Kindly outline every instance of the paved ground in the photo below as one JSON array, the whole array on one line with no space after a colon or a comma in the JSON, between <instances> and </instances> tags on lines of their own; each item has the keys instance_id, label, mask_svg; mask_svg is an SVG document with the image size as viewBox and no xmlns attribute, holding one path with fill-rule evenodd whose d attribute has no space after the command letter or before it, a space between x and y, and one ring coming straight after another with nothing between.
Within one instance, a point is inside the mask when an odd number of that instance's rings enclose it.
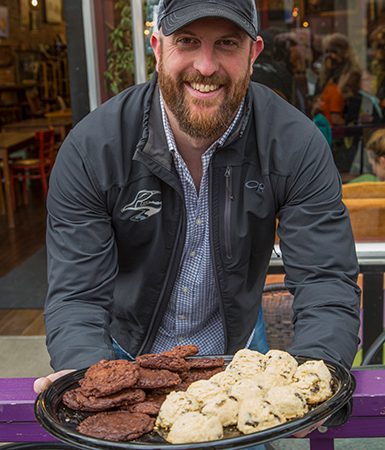
<instances>
[{"instance_id":1,"label":"paved ground","mask_svg":"<svg viewBox=\"0 0 385 450\"><path fill-rule=\"evenodd\" d=\"M372 439L336 439L334 446L335 450L385 450L385 438L374 438ZM274 441L271 445L277 450L310 450L309 439L283 439L282 440ZM384 434L385 436L385 429Z\"/></svg>"}]
</instances>

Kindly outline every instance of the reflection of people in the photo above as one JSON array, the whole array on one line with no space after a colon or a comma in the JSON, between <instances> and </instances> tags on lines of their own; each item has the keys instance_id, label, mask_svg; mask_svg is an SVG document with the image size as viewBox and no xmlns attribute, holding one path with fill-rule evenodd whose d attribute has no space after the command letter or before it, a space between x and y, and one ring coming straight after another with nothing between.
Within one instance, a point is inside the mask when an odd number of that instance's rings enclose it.
<instances>
[{"instance_id":1,"label":"reflection of people","mask_svg":"<svg viewBox=\"0 0 385 450\"><path fill-rule=\"evenodd\" d=\"M372 32L370 36L371 45L373 50L373 58L371 68L375 78L375 94L379 101L382 112L382 118L385 118L385 25L381 25Z\"/></svg>"},{"instance_id":2,"label":"reflection of people","mask_svg":"<svg viewBox=\"0 0 385 450\"><path fill-rule=\"evenodd\" d=\"M322 112L323 108L323 103L320 95L315 95L312 100L312 109L311 113L312 115L313 121L320 130L325 137L329 145L332 146L332 130L328 120Z\"/></svg>"},{"instance_id":3,"label":"reflection of people","mask_svg":"<svg viewBox=\"0 0 385 450\"><path fill-rule=\"evenodd\" d=\"M350 181L350 183L354 182L375 181L385 181L385 129L383 128L377 130L372 133L365 147L368 156L368 160L373 172L374 173L365 173L357 177Z\"/></svg>"},{"instance_id":4,"label":"reflection of people","mask_svg":"<svg viewBox=\"0 0 385 450\"><path fill-rule=\"evenodd\" d=\"M277 34L274 38L273 49L273 56L276 62L279 62L284 65L286 70L289 74L288 78L291 82L291 91L289 99L289 102L305 113L306 109L307 82L306 79L306 62L305 57L302 53L299 48L298 36L294 33L286 33Z\"/></svg>"},{"instance_id":5,"label":"reflection of people","mask_svg":"<svg viewBox=\"0 0 385 450\"><path fill-rule=\"evenodd\" d=\"M232 353L249 344L259 312L262 291L275 239L276 219L288 286L294 293L295 337L290 352L295 355L323 358L350 367L356 352L359 323L359 290L356 284L358 268L348 214L341 201L341 186L329 147L315 125L305 116L269 89L250 80L253 62L263 49L263 41L257 34L257 17L254 0L238 2L218 1L163 0L160 7L159 22L160 31L153 34L151 41L156 58L158 75L149 82L126 90L91 113L71 131L60 150L51 176L48 200L47 240L49 288L45 311L48 350L55 370L85 367L103 358L110 359L122 354L129 358L145 352L157 352L179 344L196 343L203 354ZM37 381L36 389L41 391L57 374Z\"/></svg>"},{"instance_id":6,"label":"reflection of people","mask_svg":"<svg viewBox=\"0 0 385 450\"><path fill-rule=\"evenodd\" d=\"M321 94L321 99L323 103L323 113L326 117L331 125L341 125L345 124L346 120L344 116L346 103L346 99L356 95L360 87L361 72L347 37L340 33L335 33L325 37L323 42L324 54L323 62L321 67L318 90Z\"/></svg>"},{"instance_id":7,"label":"reflection of people","mask_svg":"<svg viewBox=\"0 0 385 450\"><path fill-rule=\"evenodd\" d=\"M366 149L368 153L368 158L374 174L375 174L379 181L385 181L385 129L383 128L374 132L369 139L366 145Z\"/></svg>"},{"instance_id":8,"label":"reflection of people","mask_svg":"<svg viewBox=\"0 0 385 450\"><path fill-rule=\"evenodd\" d=\"M252 80L260 83L270 88L287 101L292 102L293 77L292 73L288 70L287 65L281 60L275 60L274 38L282 32L280 29L270 28L269 29L261 30L260 35L263 39L264 43L264 50L254 63L253 68L253 72L251 76Z\"/></svg>"}]
</instances>

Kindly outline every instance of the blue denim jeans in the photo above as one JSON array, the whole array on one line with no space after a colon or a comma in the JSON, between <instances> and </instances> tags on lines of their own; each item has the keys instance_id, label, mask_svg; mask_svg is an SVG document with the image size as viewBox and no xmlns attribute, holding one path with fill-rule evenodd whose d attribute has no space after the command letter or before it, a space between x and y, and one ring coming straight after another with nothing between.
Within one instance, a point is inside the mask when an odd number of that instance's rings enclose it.
<instances>
[{"instance_id":1,"label":"blue denim jeans","mask_svg":"<svg viewBox=\"0 0 385 450\"><path fill-rule=\"evenodd\" d=\"M269 347L267 341L263 316L262 308L260 308L258 318L254 329L254 333L253 338L249 345L249 349L257 351L264 354L269 351Z\"/></svg>"}]
</instances>

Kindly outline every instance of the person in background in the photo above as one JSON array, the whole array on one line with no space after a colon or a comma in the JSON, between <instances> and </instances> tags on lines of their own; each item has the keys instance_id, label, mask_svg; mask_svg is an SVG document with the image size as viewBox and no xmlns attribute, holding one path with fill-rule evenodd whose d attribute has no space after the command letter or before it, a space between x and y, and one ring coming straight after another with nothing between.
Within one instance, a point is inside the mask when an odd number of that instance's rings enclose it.
<instances>
[{"instance_id":1,"label":"person in background","mask_svg":"<svg viewBox=\"0 0 385 450\"><path fill-rule=\"evenodd\" d=\"M152 34L151 43L156 59L156 73L151 81L129 88L97 108L72 129L60 149L51 175L47 206L48 291L45 309L47 345L55 373L35 381L35 390L40 391L66 370L86 367L102 359L133 358L144 353L156 353L179 345L195 343L203 354L231 354L250 345L259 313L263 288L277 233L279 237L288 287L294 294L295 341L288 350L291 354L326 359L350 368L356 353L358 342L360 290L357 285L358 266L348 213L342 203L340 179L327 142L311 120L267 87L250 81L254 62L263 49L263 40L258 34L258 18L254 0L162 0L159 7L158 30Z\"/></svg>"},{"instance_id":2,"label":"person in background","mask_svg":"<svg viewBox=\"0 0 385 450\"><path fill-rule=\"evenodd\" d=\"M370 35L370 41L372 49L372 57L371 70L374 76L375 80L374 93L379 102L380 107L382 112L382 120L385 120L385 26L384 24L377 27Z\"/></svg>"},{"instance_id":3,"label":"person in background","mask_svg":"<svg viewBox=\"0 0 385 450\"><path fill-rule=\"evenodd\" d=\"M332 144L332 130L328 120L322 112L323 108L323 103L320 94L313 96L312 103L312 108L311 113L313 121L320 130L324 136L328 143L331 148Z\"/></svg>"},{"instance_id":4,"label":"person in background","mask_svg":"<svg viewBox=\"0 0 385 450\"><path fill-rule=\"evenodd\" d=\"M345 115L346 99L359 90L361 75L361 70L358 64L352 48L347 37L340 33L335 33L325 37L323 43L324 54L320 74L319 81L316 92L321 94L321 98L323 106L322 112L329 122L331 126L338 125L344 125L346 121Z\"/></svg>"},{"instance_id":5,"label":"person in background","mask_svg":"<svg viewBox=\"0 0 385 450\"><path fill-rule=\"evenodd\" d=\"M368 156L368 160L373 172L374 173L366 173L359 176L350 181L350 183L362 182L375 181L385 181L385 128L381 128L373 132L370 137L365 147Z\"/></svg>"},{"instance_id":6,"label":"person in background","mask_svg":"<svg viewBox=\"0 0 385 450\"><path fill-rule=\"evenodd\" d=\"M272 27L267 29L261 30L260 35L264 42L264 49L260 56L256 60L253 65L253 72L251 76L251 80L262 84L273 90L284 99L290 102L292 101L293 75L288 68L286 63L282 59L277 60L275 56L275 37L282 33L281 29Z\"/></svg>"},{"instance_id":7,"label":"person in background","mask_svg":"<svg viewBox=\"0 0 385 450\"><path fill-rule=\"evenodd\" d=\"M275 61L284 65L285 67L285 71L289 74L288 79L291 83L290 95L288 99L289 102L301 111L306 114L306 100L307 92L306 69L306 60L300 47L296 33L292 32L284 32L284 33L275 34L273 44L273 57Z\"/></svg>"}]
</instances>

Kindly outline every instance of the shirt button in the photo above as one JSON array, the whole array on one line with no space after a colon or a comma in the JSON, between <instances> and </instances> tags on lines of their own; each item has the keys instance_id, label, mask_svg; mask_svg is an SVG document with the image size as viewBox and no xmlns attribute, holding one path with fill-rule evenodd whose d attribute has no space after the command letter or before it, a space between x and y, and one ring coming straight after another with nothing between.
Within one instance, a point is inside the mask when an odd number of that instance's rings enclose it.
<instances>
[{"instance_id":1,"label":"shirt button","mask_svg":"<svg viewBox=\"0 0 385 450\"><path fill-rule=\"evenodd\" d=\"M197 253L195 252L197 251L191 251L190 253L190 257L195 257Z\"/></svg>"},{"instance_id":2,"label":"shirt button","mask_svg":"<svg viewBox=\"0 0 385 450\"><path fill-rule=\"evenodd\" d=\"M202 219L199 217L195 219L197 220L195 221L196 225L201 225L202 223Z\"/></svg>"},{"instance_id":3,"label":"shirt button","mask_svg":"<svg viewBox=\"0 0 385 450\"><path fill-rule=\"evenodd\" d=\"M178 338L177 336L177 342L181 343L182 341L183 343L184 337L183 336L179 336Z\"/></svg>"},{"instance_id":4,"label":"shirt button","mask_svg":"<svg viewBox=\"0 0 385 450\"><path fill-rule=\"evenodd\" d=\"M183 287L182 290L183 293L188 293L189 289L187 287Z\"/></svg>"},{"instance_id":5,"label":"shirt button","mask_svg":"<svg viewBox=\"0 0 385 450\"><path fill-rule=\"evenodd\" d=\"M180 314L179 317L180 320L186 320L187 319L186 315L182 314Z\"/></svg>"}]
</instances>

